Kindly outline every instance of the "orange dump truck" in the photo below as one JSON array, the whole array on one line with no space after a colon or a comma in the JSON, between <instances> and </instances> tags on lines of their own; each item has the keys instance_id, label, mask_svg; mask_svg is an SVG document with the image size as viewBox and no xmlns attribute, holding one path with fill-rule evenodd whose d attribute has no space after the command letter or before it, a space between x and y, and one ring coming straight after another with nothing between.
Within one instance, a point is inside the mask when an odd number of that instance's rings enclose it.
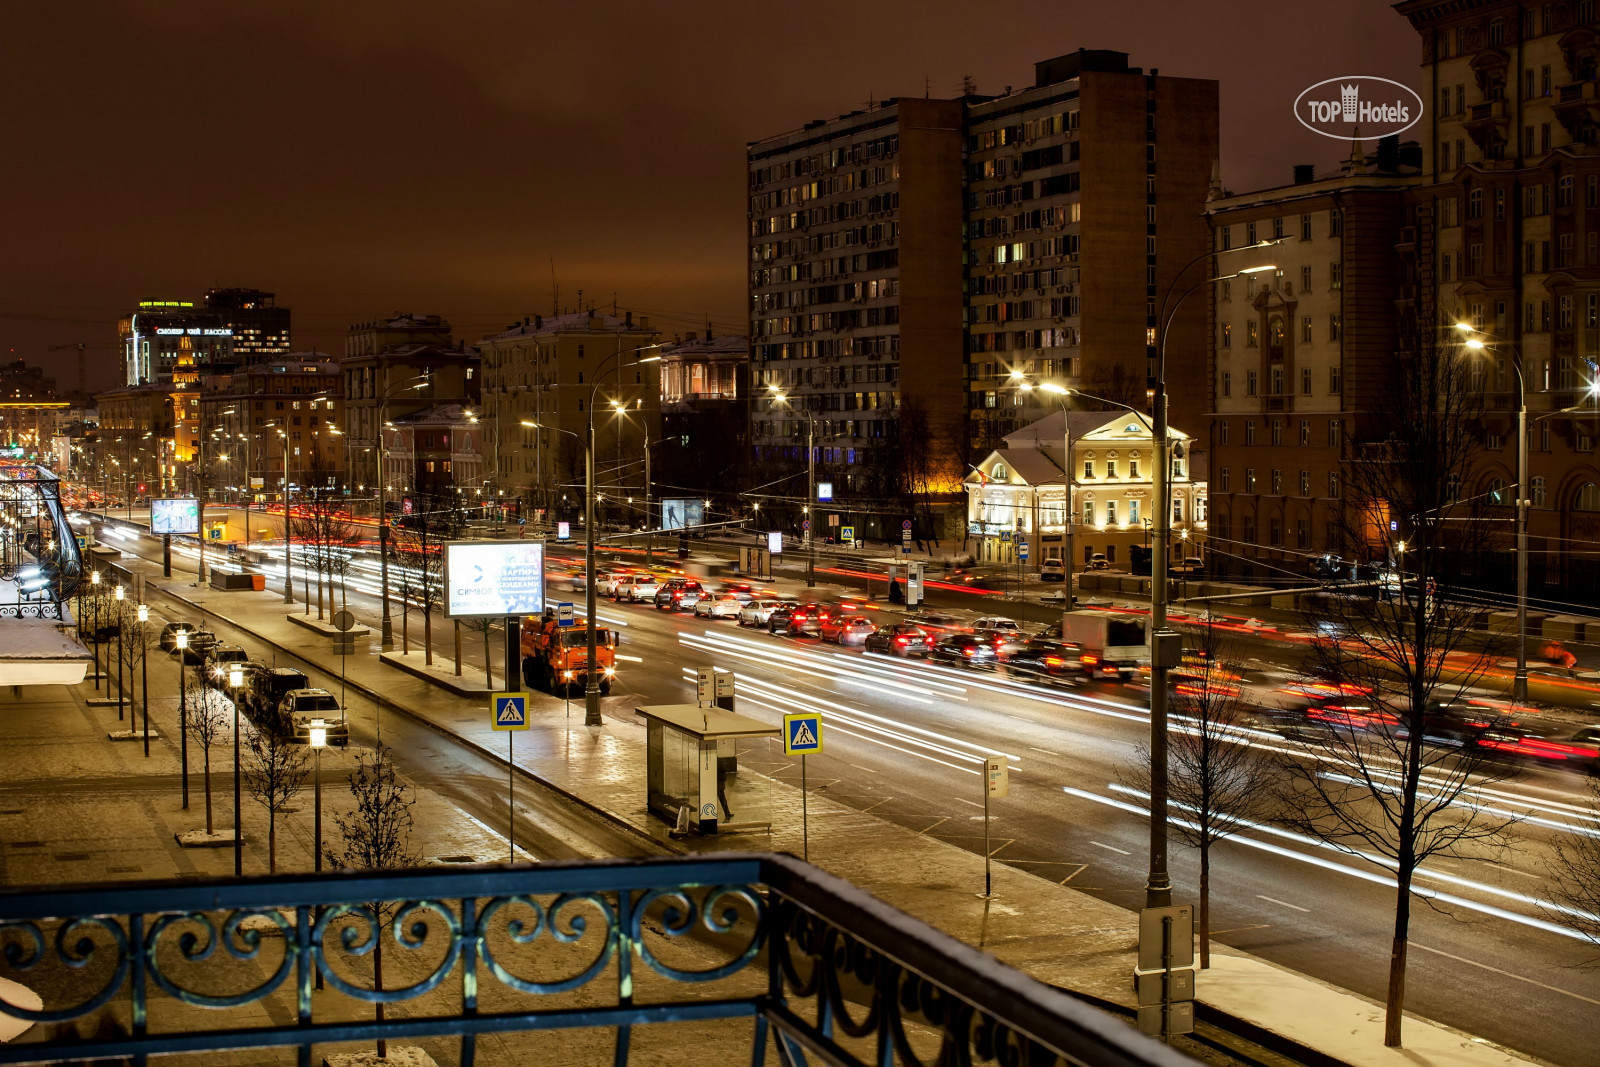
<instances>
[{"instance_id":1,"label":"orange dump truck","mask_svg":"<svg viewBox=\"0 0 1600 1067\"><path fill-rule=\"evenodd\" d=\"M559 694L567 687L577 690L586 687L588 678L588 627L586 618L576 617L570 626L561 627L554 615L545 617L529 616L522 618L521 645L524 682L531 687ZM596 664L599 690L603 693L609 693L615 672L615 650L617 639L615 631L603 627L596 630Z\"/></svg>"}]
</instances>

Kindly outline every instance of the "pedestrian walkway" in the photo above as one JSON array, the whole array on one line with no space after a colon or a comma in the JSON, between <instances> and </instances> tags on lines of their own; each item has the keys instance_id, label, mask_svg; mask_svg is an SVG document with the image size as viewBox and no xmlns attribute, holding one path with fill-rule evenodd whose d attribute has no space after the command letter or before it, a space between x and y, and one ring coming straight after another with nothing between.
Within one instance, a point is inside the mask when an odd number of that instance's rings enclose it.
<instances>
[{"instance_id":1,"label":"pedestrian walkway","mask_svg":"<svg viewBox=\"0 0 1600 1067\"><path fill-rule=\"evenodd\" d=\"M810 860L915 916L1047 982L1126 1007L1131 1006L1136 914L1001 863L994 867L994 896L983 899L983 856L880 820L814 793L808 798ZM599 727L584 727L582 702L530 692L530 729L516 737L516 764L528 775L675 850L771 850L800 854L803 850L801 792L773 776L766 779L772 829L675 842L667 825L645 809L646 741L643 721L608 716ZM1200 1001L1345 1064L1483 1067L1533 1062L1421 1019L1407 1020L1405 1051L1382 1048L1381 1006L1315 980L1218 946L1212 971L1200 978ZM380 663L375 636L345 661L349 684L379 702L465 740L492 758L503 759L507 737L492 730L487 700L458 697L428 680ZM285 606L274 594L200 589L179 577L162 581L158 566L127 558L124 565L143 571L154 586L257 635L260 640L338 674L340 662L326 639L286 620ZM781 775L787 765L776 740L740 752L741 776L757 774L748 765L757 762Z\"/></svg>"}]
</instances>

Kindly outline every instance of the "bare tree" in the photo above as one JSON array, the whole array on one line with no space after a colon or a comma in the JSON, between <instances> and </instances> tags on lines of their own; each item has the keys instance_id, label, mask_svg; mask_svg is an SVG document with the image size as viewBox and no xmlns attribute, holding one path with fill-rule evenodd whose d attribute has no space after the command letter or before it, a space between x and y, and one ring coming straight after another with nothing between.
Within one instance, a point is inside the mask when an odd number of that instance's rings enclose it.
<instances>
[{"instance_id":1,"label":"bare tree","mask_svg":"<svg viewBox=\"0 0 1600 1067\"><path fill-rule=\"evenodd\" d=\"M1477 628L1478 609L1451 596L1452 566L1474 524L1451 522L1462 485L1470 484L1481 398L1471 362L1428 321L1404 341L1377 396L1372 424L1344 462L1344 537L1392 570L1372 588L1332 590L1308 612L1321 635L1309 650L1308 673L1351 694L1344 707L1320 714L1328 736L1289 767L1286 823L1384 869L1395 878L1396 898L1386 1004L1385 1045L1401 1045L1413 879L1419 867L1432 858L1464 857L1501 844L1511 820L1478 806L1472 795L1475 786L1503 775L1468 746L1453 747L1428 740L1440 704L1460 697L1501 655Z\"/></svg>"},{"instance_id":2,"label":"bare tree","mask_svg":"<svg viewBox=\"0 0 1600 1067\"><path fill-rule=\"evenodd\" d=\"M323 591L326 586L329 614L336 610L333 589L336 577L341 576L348 564L350 550L361 542L358 533L348 520L341 490L326 477L322 477L303 494L299 514L295 521L296 535L304 544L302 557L317 574L317 609L319 619L323 617Z\"/></svg>"},{"instance_id":3,"label":"bare tree","mask_svg":"<svg viewBox=\"0 0 1600 1067\"><path fill-rule=\"evenodd\" d=\"M402 603L402 622L404 649L409 653L408 610L412 605L422 610L424 627L425 664L432 665L431 616L443 601L443 542L459 534L462 525L460 511L454 502L441 497L436 499L419 497L414 511L395 532L391 542L401 570L399 581Z\"/></svg>"},{"instance_id":4,"label":"bare tree","mask_svg":"<svg viewBox=\"0 0 1600 1067\"><path fill-rule=\"evenodd\" d=\"M354 807L347 813L332 816L342 845L339 849L325 848L325 858L334 869L381 870L418 866L421 857L410 845L415 800L410 786L395 772L391 751L381 745L370 753L360 752L348 780ZM390 926L399 903L392 901L369 902L372 923L374 991L383 991L382 951L383 931ZM384 1021L384 1004L375 1004L377 1023ZM386 1058L386 1041L377 1041L378 1058Z\"/></svg>"},{"instance_id":5,"label":"bare tree","mask_svg":"<svg viewBox=\"0 0 1600 1067\"><path fill-rule=\"evenodd\" d=\"M195 697L188 710L188 731L190 736L202 749L207 836L214 835L214 825L210 767L210 752L215 745L231 737L231 710L222 696L205 685L203 681L191 694Z\"/></svg>"},{"instance_id":6,"label":"bare tree","mask_svg":"<svg viewBox=\"0 0 1600 1067\"><path fill-rule=\"evenodd\" d=\"M486 687L493 690L492 673L491 644L490 636L497 620L492 617L471 617L459 621L468 632L481 634L483 643L486 680Z\"/></svg>"},{"instance_id":7,"label":"bare tree","mask_svg":"<svg viewBox=\"0 0 1600 1067\"><path fill-rule=\"evenodd\" d=\"M276 819L302 787L310 768L310 757L307 748L293 743L291 738L276 730L264 730L250 726L244 738L247 760L242 770L245 784L252 797L267 810L269 824L268 843L269 873L276 873Z\"/></svg>"},{"instance_id":8,"label":"bare tree","mask_svg":"<svg viewBox=\"0 0 1600 1067\"><path fill-rule=\"evenodd\" d=\"M1199 939L1201 968L1210 967L1210 873L1212 847L1249 826L1272 819L1278 813L1278 789L1284 773L1280 764L1251 745L1250 731L1255 722L1252 702L1246 697L1227 663L1237 658L1237 650L1221 637L1209 617L1194 635L1196 646L1187 665L1177 675L1169 706L1168 796L1175 813L1169 827L1199 853ZM1148 747L1141 745L1138 758L1121 774L1128 785L1148 794L1150 786Z\"/></svg>"},{"instance_id":9,"label":"bare tree","mask_svg":"<svg viewBox=\"0 0 1600 1067\"><path fill-rule=\"evenodd\" d=\"M1600 948L1600 836L1581 834L1557 835L1554 841L1554 855L1548 867L1554 887L1552 894L1556 907L1549 909L1553 920L1567 926ZM1591 779L1586 785L1591 796L1587 806L1590 818L1600 821L1600 781Z\"/></svg>"}]
</instances>

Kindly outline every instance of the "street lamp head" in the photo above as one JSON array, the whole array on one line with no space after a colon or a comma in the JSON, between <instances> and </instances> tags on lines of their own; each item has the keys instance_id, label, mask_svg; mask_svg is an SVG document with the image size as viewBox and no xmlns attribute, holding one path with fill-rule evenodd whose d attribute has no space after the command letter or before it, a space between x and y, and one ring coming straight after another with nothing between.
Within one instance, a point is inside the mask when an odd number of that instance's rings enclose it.
<instances>
[{"instance_id":1,"label":"street lamp head","mask_svg":"<svg viewBox=\"0 0 1600 1067\"><path fill-rule=\"evenodd\" d=\"M187 649L189 641L188 631L180 630L174 634L174 645L177 650L181 652Z\"/></svg>"},{"instance_id":2,"label":"street lamp head","mask_svg":"<svg viewBox=\"0 0 1600 1067\"><path fill-rule=\"evenodd\" d=\"M1010 372L1009 377L1014 381L1020 381L1024 380L1025 376L1024 372L1019 368L1013 368Z\"/></svg>"},{"instance_id":3,"label":"street lamp head","mask_svg":"<svg viewBox=\"0 0 1600 1067\"><path fill-rule=\"evenodd\" d=\"M1277 269L1275 264L1269 264L1260 266L1241 268L1237 271L1238 274L1245 275L1274 271Z\"/></svg>"},{"instance_id":4,"label":"street lamp head","mask_svg":"<svg viewBox=\"0 0 1600 1067\"><path fill-rule=\"evenodd\" d=\"M115 587L114 593L116 600L120 602L125 599L125 589L120 585Z\"/></svg>"},{"instance_id":5,"label":"street lamp head","mask_svg":"<svg viewBox=\"0 0 1600 1067\"><path fill-rule=\"evenodd\" d=\"M1055 395L1065 396L1070 394L1071 390L1058 384L1050 382L1039 383L1038 388L1042 391Z\"/></svg>"},{"instance_id":6,"label":"street lamp head","mask_svg":"<svg viewBox=\"0 0 1600 1067\"><path fill-rule=\"evenodd\" d=\"M91 584L96 585L100 584L101 580L101 574L97 569L91 573Z\"/></svg>"},{"instance_id":7,"label":"street lamp head","mask_svg":"<svg viewBox=\"0 0 1600 1067\"><path fill-rule=\"evenodd\" d=\"M308 729L308 745L314 749L321 749L326 747L328 730L324 719L315 719L310 722Z\"/></svg>"},{"instance_id":8,"label":"street lamp head","mask_svg":"<svg viewBox=\"0 0 1600 1067\"><path fill-rule=\"evenodd\" d=\"M1474 332L1474 327L1467 323L1462 321L1454 322L1454 328L1459 331L1465 333L1470 333Z\"/></svg>"},{"instance_id":9,"label":"street lamp head","mask_svg":"<svg viewBox=\"0 0 1600 1067\"><path fill-rule=\"evenodd\" d=\"M1481 350L1486 347L1484 342L1480 338L1473 337L1465 340L1464 343L1465 347L1474 350Z\"/></svg>"},{"instance_id":10,"label":"street lamp head","mask_svg":"<svg viewBox=\"0 0 1600 1067\"><path fill-rule=\"evenodd\" d=\"M523 419L525 420L520 420L520 425L524 427L533 428L541 428L539 422Z\"/></svg>"},{"instance_id":11,"label":"street lamp head","mask_svg":"<svg viewBox=\"0 0 1600 1067\"><path fill-rule=\"evenodd\" d=\"M148 622L149 616L149 607L145 604L139 604L137 610L137 619L140 623L144 623Z\"/></svg>"}]
</instances>

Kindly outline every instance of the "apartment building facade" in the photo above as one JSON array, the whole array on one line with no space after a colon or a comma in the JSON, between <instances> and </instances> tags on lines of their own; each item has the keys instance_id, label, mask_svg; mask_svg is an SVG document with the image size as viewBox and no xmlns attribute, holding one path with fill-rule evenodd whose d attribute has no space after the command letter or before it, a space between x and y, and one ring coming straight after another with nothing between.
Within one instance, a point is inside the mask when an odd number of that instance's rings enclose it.
<instances>
[{"instance_id":1,"label":"apartment building facade","mask_svg":"<svg viewBox=\"0 0 1600 1067\"><path fill-rule=\"evenodd\" d=\"M1216 81L1168 77L1129 66L1124 52L1082 50L1035 64L1035 85L989 99L969 98L966 114L967 184L967 396L971 451L977 456L1046 412L1043 396L1014 389L1013 370L1143 408L1156 369L1163 300L1179 283L1181 271L1210 247L1203 208L1217 158L1218 88ZM1207 309L1200 298L1179 304L1169 332L1167 376L1173 422L1201 423L1204 406ZM1201 263L1182 279L1203 278Z\"/></svg>"},{"instance_id":2,"label":"apartment building facade","mask_svg":"<svg viewBox=\"0 0 1600 1067\"><path fill-rule=\"evenodd\" d=\"M1509 530L1516 497L1516 404L1519 374L1525 383L1529 415L1530 574L1533 590L1600 591L1600 467L1595 450L1600 420L1584 411L1595 403L1589 392L1600 347L1600 29L1594 0L1523 4L1506 0L1407 0L1395 6L1419 34L1421 70L1419 89L1430 102L1424 143L1427 183L1411 198L1401 250L1407 276L1401 311L1415 319L1417 330L1435 328L1458 316L1483 332L1484 446L1468 495L1482 500L1495 529Z\"/></svg>"},{"instance_id":3,"label":"apartment building facade","mask_svg":"<svg viewBox=\"0 0 1600 1067\"><path fill-rule=\"evenodd\" d=\"M1214 571L1265 578L1307 574L1312 557L1347 555L1344 480L1350 442L1370 439L1383 429L1372 424L1373 410L1398 343L1395 297L1402 278L1397 251L1408 192L1421 181L1421 147L1390 139L1371 155L1361 152L1319 177L1310 166L1296 166L1294 184L1239 195L1218 189L1206 207L1215 251L1226 252L1224 272L1271 265L1276 269L1216 282L1212 295L1210 458L1211 537ZM1253 249L1261 240L1279 242Z\"/></svg>"},{"instance_id":4,"label":"apartment building facade","mask_svg":"<svg viewBox=\"0 0 1600 1067\"><path fill-rule=\"evenodd\" d=\"M299 483L341 484L354 447L344 424L343 377L339 363L326 353L311 351L259 362L235 372L225 386L201 396L200 421L208 436L205 460L207 482L216 496L226 492L229 499L268 499L281 492L287 475Z\"/></svg>"},{"instance_id":5,"label":"apartment building facade","mask_svg":"<svg viewBox=\"0 0 1600 1067\"><path fill-rule=\"evenodd\" d=\"M372 490L379 485L380 461L384 444L379 431L388 422L440 404L457 403L475 409L480 399L480 355L474 347L423 343L402 343L372 352L366 344L359 346L362 354L347 354L339 363L343 384L350 462L347 478L360 490ZM401 487L384 484L390 495Z\"/></svg>"}]
</instances>

